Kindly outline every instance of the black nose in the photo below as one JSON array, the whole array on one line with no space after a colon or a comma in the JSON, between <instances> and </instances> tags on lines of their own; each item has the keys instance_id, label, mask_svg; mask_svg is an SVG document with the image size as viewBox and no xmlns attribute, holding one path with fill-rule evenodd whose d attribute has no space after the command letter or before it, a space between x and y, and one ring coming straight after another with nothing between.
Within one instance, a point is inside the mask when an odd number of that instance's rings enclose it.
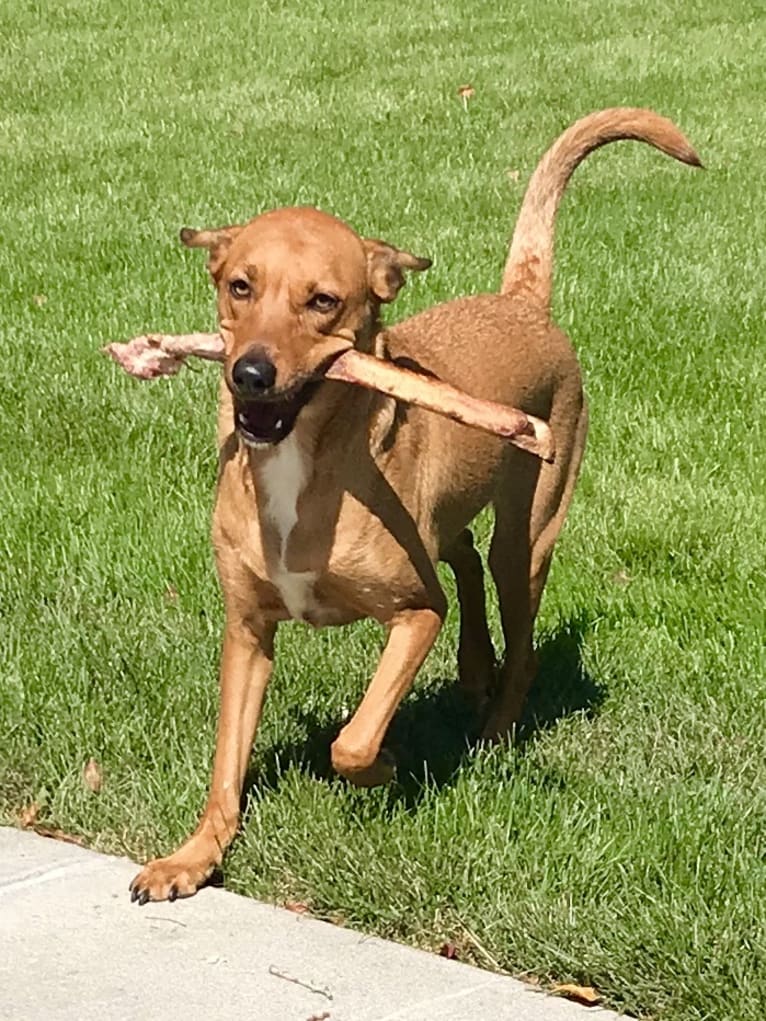
<instances>
[{"instance_id":1,"label":"black nose","mask_svg":"<svg viewBox=\"0 0 766 1021\"><path fill-rule=\"evenodd\" d=\"M274 364L260 355L255 357L246 355L237 360L232 369L232 381L238 396L245 398L256 398L273 386L276 378L276 369Z\"/></svg>"}]
</instances>

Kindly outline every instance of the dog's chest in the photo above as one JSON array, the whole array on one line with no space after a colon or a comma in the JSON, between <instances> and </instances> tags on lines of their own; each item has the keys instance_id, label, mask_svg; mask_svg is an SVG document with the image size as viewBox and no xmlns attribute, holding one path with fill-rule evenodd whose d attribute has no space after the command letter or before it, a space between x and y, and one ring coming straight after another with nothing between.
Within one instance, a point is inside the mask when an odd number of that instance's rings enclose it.
<instances>
[{"instance_id":1,"label":"dog's chest","mask_svg":"<svg viewBox=\"0 0 766 1021\"><path fill-rule=\"evenodd\" d=\"M269 579L276 588L290 616L296 619L306 618L315 605L314 588L316 573L312 571L292 572L287 569L287 554L290 537L298 520L298 502L308 480L309 471L307 462L293 434L279 444L272 456L260 470L258 481L258 492L263 511L276 533L278 549L277 559L269 566Z\"/></svg>"}]
</instances>

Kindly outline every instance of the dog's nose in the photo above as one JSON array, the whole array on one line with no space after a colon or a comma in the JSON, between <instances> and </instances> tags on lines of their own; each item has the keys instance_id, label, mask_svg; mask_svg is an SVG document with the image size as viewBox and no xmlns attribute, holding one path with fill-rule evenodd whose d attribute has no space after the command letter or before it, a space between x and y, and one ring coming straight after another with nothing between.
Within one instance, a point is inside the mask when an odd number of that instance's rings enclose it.
<instances>
[{"instance_id":1,"label":"dog's nose","mask_svg":"<svg viewBox=\"0 0 766 1021\"><path fill-rule=\"evenodd\" d=\"M232 381L238 396L245 398L255 398L261 395L273 386L276 378L276 369L273 363L260 354L253 356L245 355L237 360L232 369Z\"/></svg>"}]
</instances>

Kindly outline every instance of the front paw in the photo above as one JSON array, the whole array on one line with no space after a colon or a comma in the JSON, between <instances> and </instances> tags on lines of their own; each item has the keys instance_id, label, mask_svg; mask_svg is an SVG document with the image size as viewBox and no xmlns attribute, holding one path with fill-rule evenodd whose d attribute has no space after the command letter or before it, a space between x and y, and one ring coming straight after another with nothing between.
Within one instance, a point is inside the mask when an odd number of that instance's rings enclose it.
<instances>
[{"instance_id":1,"label":"front paw","mask_svg":"<svg viewBox=\"0 0 766 1021\"><path fill-rule=\"evenodd\" d=\"M334 770L357 787L373 787L387 784L394 778L396 771L396 764L394 756L387 749L382 749L370 763L356 756L345 754L336 741L332 748L332 762Z\"/></svg>"},{"instance_id":2,"label":"front paw","mask_svg":"<svg viewBox=\"0 0 766 1021\"><path fill-rule=\"evenodd\" d=\"M217 865L217 861L207 856L201 859L193 857L182 852L167 857L150 861L132 881L130 885L131 901L143 905L150 901L174 901L178 898L188 897L194 894L207 880Z\"/></svg>"}]
</instances>

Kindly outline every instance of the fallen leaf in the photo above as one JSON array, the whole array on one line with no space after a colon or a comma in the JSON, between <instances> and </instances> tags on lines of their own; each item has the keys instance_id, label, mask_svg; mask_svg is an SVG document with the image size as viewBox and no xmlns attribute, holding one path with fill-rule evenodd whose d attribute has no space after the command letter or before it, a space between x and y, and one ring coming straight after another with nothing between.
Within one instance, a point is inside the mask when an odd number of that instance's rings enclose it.
<instances>
[{"instance_id":1,"label":"fallen leaf","mask_svg":"<svg viewBox=\"0 0 766 1021\"><path fill-rule=\"evenodd\" d=\"M541 980L539 976L532 973L524 973L514 976L526 984L537 987L541 986Z\"/></svg>"},{"instance_id":2,"label":"fallen leaf","mask_svg":"<svg viewBox=\"0 0 766 1021\"><path fill-rule=\"evenodd\" d=\"M441 947L439 951L439 955L450 960L454 960L458 959L457 949L454 943L450 942L445 942Z\"/></svg>"},{"instance_id":3,"label":"fallen leaf","mask_svg":"<svg viewBox=\"0 0 766 1021\"><path fill-rule=\"evenodd\" d=\"M310 911L309 907L306 903L297 901L286 901L283 906L287 910L297 914L306 914Z\"/></svg>"},{"instance_id":4,"label":"fallen leaf","mask_svg":"<svg viewBox=\"0 0 766 1021\"><path fill-rule=\"evenodd\" d=\"M32 299L33 303L38 307L41 307L45 305L47 301L47 296L42 294L35 294Z\"/></svg>"},{"instance_id":5,"label":"fallen leaf","mask_svg":"<svg viewBox=\"0 0 766 1021\"><path fill-rule=\"evenodd\" d=\"M32 802L23 809L19 815L19 822L22 829L27 829L34 826L39 815L41 806L36 802Z\"/></svg>"},{"instance_id":6,"label":"fallen leaf","mask_svg":"<svg viewBox=\"0 0 766 1021\"><path fill-rule=\"evenodd\" d=\"M99 793L103 784L103 774L100 766L94 758L90 758L83 769L83 780L86 786L94 793Z\"/></svg>"},{"instance_id":7,"label":"fallen leaf","mask_svg":"<svg viewBox=\"0 0 766 1021\"><path fill-rule=\"evenodd\" d=\"M32 828L35 833L40 836L80 846L86 846L84 839L78 836L66 833L60 829L56 829L35 825Z\"/></svg>"},{"instance_id":8,"label":"fallen leaf","mask_svg":"<svg viewBox=\"0 0 766 1021\"><path fill-rule=\"evenodd\" d=\"M596 1006L601 1002L602 998L593 987L586 987L573 984L560 984L554 986L552 990L552 994L561 996L585 1006Z\"/></svg>"},{"instance_id":9,"label":"fallen leaf","mask_svg":"<svg viewBox=\"0 0 766 1021\"><path fill-rule=\"evenodd\" d=\"M469 84L464 84L459 87L457 91L458 96L462 99L467 101L472 98L475 94L475 90L473 86Z\"/></svg>"},{"instance_id":10,"label":"fallen leaf","mask_svg":"<svg viewBox=\"0 0 766 1021\"><path fill-rule=\"evenodd\" d=\"M324 1012L320 1015L315 1014L310 1016L306 1021L327 1021L331 1016L329 1012Z\"/></svg>"}]
</instances>

